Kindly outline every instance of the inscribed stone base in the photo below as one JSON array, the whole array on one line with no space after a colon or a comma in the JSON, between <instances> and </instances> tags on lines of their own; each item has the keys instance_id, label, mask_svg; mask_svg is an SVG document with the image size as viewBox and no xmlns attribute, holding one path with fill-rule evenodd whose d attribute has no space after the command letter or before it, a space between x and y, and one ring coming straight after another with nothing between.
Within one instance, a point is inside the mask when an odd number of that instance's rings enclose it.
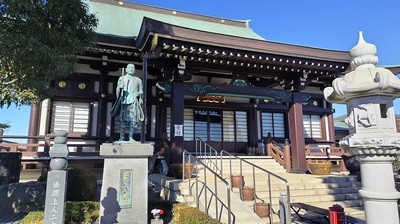
<instances>
[{"instance_id":1,"label":"inscribed stone base","mask_svg":"<svg viewBox=\"0 0 400 224\"><path fill-rule=\"evenodd\" d=\"M108 224L109 223L125 223L138 224L147 223L148 209L148 158L153 155L153 146L149 144L132 143L134 144L103 144L100 148L100 155L104 157L104 163L103 178L100 202L100 223Z\"/></svg>"},{"instance_id":2,"label":"inscribed stone base","mask_svg":"<svg viewBox=\"0 0 400 224\"><path fill-rule=\"evenodd\" d=\"M151 219L151 224L163 224L163 220L161 219Z\"/></svg>"},{"instance_id":3,"label":"inscribed stone base","mask_svg":"<svg viewBox=\"0 0 400 224\"><path fill-rule=\"evenodd\" d=\"M60 224L64 223L64 204L66 196L66 190L67 182L66 184L67 176L67 170L53 170L48 172L47 181L46 193L45 208L45 215L44 219L46 224Z\"/></svg>"}]
</instances>

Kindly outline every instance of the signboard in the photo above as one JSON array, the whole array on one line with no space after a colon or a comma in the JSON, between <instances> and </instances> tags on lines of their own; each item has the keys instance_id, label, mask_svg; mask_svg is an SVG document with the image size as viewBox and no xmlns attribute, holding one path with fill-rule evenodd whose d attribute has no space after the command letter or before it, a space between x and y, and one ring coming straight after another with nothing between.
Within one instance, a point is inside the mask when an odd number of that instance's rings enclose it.
<instances>
[{"instance_id":1,"label":"signboard","mask_svg":"<svg viewBox=\"0 0 400 224\"><path fill-rule=\"evenodd\" d=\"M176 123L174 126L175 132L174 136L183 136L183 125L181 124L177 125Z\"/></svg>"},{"instance_id":2,"label":"signboard","mask_svg":"<svg viewBox=\"0 0 400 224\"><path fill-rule=\"evenodd\" d=\"M126 208L131 208L132 204L132 170L130 169L121 169L120 172L120 184L119 195L118 199L119 205L121 209Z\"/></svg>"}]
</instances>

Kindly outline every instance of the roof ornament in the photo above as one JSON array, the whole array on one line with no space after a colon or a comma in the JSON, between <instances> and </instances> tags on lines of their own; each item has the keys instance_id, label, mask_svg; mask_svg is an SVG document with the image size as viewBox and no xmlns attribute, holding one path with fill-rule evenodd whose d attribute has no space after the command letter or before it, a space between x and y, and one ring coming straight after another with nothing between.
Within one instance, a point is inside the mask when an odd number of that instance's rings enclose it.
<instances>
[{"instance_id":1,"label":"roof ornament","mask_svg":"<svg viewBox=\"0 0 400 224\"><path fill-rule=\"evenodd\" d=\"M346 103L357 97L366 96L384 95L396 98L400 95L400 81L391 71L385 68L375 66L378 62L377 51L376 46L365 41L361 30L359 33L359 39L357 45L350 50L351 62L351 66L353 70L342 77L335 79L332 83L332 87L328 87L324 89L324 95L327 101L334 103Z\"/></svg>"},{"instance_id":2,"label":"roof ornament","mask_svg":"<svg viewBox=\"0 0 400 224\"><path fill-rule=\"evenodd\" d=\"M351 62L351 66L354 70L358 68L356 67L363 66L363 68L368 67L374 67L378 62L378 57L376 56L377 52L376 46L373 44L367 43L364 39L362 32L363 31L359 31L359 40L356 46L354 47L350 50Z\"/></svg>"}]
</instances>

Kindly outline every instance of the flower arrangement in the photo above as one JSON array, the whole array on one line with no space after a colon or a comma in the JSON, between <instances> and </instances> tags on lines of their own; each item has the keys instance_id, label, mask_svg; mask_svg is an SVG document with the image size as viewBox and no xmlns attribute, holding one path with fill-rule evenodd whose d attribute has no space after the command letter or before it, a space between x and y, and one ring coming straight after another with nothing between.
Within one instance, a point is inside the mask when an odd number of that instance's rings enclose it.
<instances>
[{"instance_id":1,"label":"flower arrangement","mask_svg":"<svg viewBox=\"0 0 400 224\"><path fill-rule=\"evenodd\" d=\"M92 215L89 220L88 224L94 224L96 221L97 217L93 215Z\"/></svg>"},{"instance_id":2,"label":"flower arrangement","mask_svg":"<svg viewBox=\"0 0 400 224\"><path fill-rule=\"evenodd\" d=\"M160 220L160 216L164 214L164 210L162 209L155 209L151 210L152 215L153 213L154 218L158 220L159 218Z\"/></svg>"}]
</instances>

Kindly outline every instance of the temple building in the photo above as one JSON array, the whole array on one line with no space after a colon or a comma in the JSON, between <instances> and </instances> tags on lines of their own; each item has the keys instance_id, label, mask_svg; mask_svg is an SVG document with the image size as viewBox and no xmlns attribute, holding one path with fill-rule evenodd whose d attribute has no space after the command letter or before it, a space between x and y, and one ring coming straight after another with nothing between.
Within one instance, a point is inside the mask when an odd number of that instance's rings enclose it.
<instances>
[{"instance_id":1,"label":"temple building","mask_svg":"<svg viewBox=\"0 0 400 224\"><path fill-rule=\"evenodd\" d=\"M82 143L82 147L75 147L77 154L98 155L100 143L116 141L119 137L119 122L117 117L111 117L110 112L116 97L116 83L127 64L132 63L136 68L136 75L143 80L145 93L145 120L136 130L135 137L137 141L156 141L166 132L171 141L168 153L172 162L179 162L179 155L182 150L194 151L196 138L203 140L216 149L236 153L246 153L248 147L255 147L264 142L269 134L275 141L283 143L286 138L290 140L293 171L306 169L305 145L310 144L331 146L335 144L334 121L332 104L325 100L322 92L334 79L343 75L350 68L350 56L348 51L329 50L268 41L264 39L251 29L249 21L230 20L133 3L110 0L91 0L86 3L99 20L96 47L77 57L79 61L77 72L66 78L52 83L56 89L55 95L36 106L32 107L29 135L47 135L62 129L68 131L69 142Z\"/></svg>"}]
</instances>

